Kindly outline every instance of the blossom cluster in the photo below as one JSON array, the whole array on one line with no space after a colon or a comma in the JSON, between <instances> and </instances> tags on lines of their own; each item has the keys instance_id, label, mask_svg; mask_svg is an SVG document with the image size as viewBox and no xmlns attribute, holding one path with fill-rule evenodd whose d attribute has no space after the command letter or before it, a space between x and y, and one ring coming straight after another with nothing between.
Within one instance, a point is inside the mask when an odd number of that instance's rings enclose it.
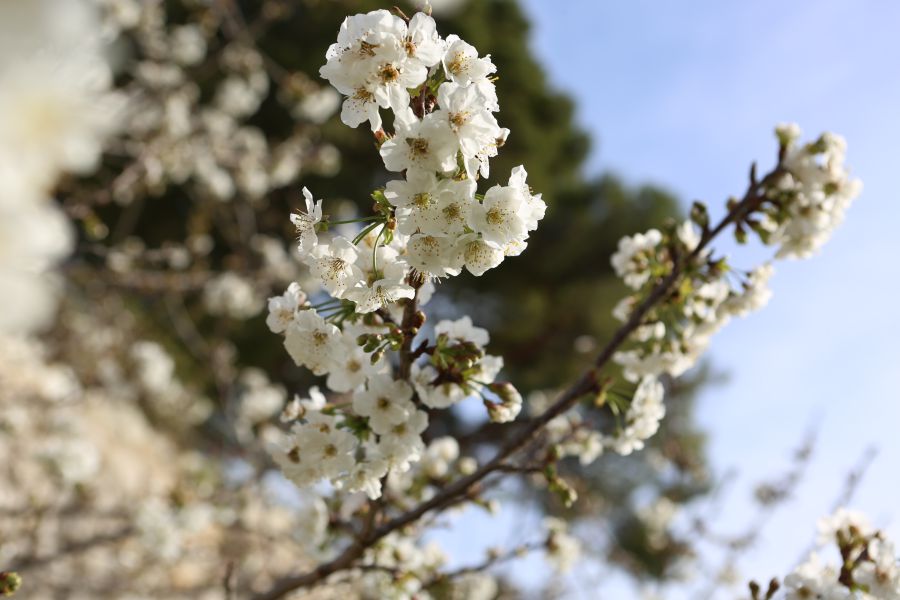
<instances>
[{"instance_id":1,"label":"blossom cluster","mask_svg":"<svg viewBox=\"0 0 900 600\"><path fill-rule=\"evenodd\" d=\"M383 337L384 327L343 322L341 329L326 320L307 305L298 305L286 326L285 347L295 361L319 375L327 375L326 383L331 392L351 394L347 403L329 403L317 387L312 388L308 399L294 399L282 418L292 424L291 434L278 442L274 455L285 474L298 485L307 486L324 478L349 491L364 491L373 498L381 494L382 478L389 473L397 475L407 472L412 464L429 455L421 436L428 425L428 409L446 409L474 394L492 394L483 400L495 421L512 420L522 406L518 392L502 393L509 383L493 383L502 367L502 359L484 354L482 346L488 342L487 331L473 326L467 317L454 321L443 321L434 326L437 338L427 365L414 364L409 380L395 379L391 363L383 353L372 349ZM281 307L297 300L289 293L273 300L270 321L286 316Z\"/></svg>"},{"instance_id":2,"label":"blossom cluster","mask_svg":"<svg viewBox=\"0 0 900 600\"><path fill-rule=\"evenodd\" d=\"M470 396L481 396L491 421L512 421L521 410L522 398L510 383L496 381L504 362L484 352L489 334L466 318L436 324L433 341L421 340L413 349L413 341L426 319L420 310L434 290L433 280L459 274L465 269L477 276L522 252L546 209L542 199L528 188L524 167L514 169L507 185L494 185L482 195L476 193L478 179L489 176L488 162L508 135L492 114L500 109L491 76L496 70L489 57L480 57L474 47L454 36L441 39L430 16L419 12L408 20L382 10L346 18L320 72L345 96L341 117L351 127L368 121L379 143L386 169L403 175L372 194L376 215L348 220L362 225L353 236L333 235L330 229L348 225L348 221L331 221L310 191L304 188L305 210L292 215L300 252L312 276L329 297L314 304L297 283L269 301L268 325L273 332L285 334L285 347L295 362L325 379L331 392L350 395L347 402L328 402L317 390L298 402L291 434L281 441L274 455L286 474L301 486L326 478L350 491L364 491L373 499L381 494L382 480L389 473L404 473L427 452L422 437L429 421L428 410L449 408ZM393 112L393 133L384 131L381 110Z\"/></svg>"},{"instance_id":3,"label":"blossom cluster","mask_svg":"<svg viewBox=\"0 0 900 600\"><path fill-rule=\"evenodd\" d=\"M830 600L854 599L869 600L900 600L900 570L894 545L884 533L875 529L863 514L842 508L830 517L820 521L819 551L813 551L805 562L784 578L785 600L799 600L807 598L826 598ZM825 546L834 544L842 557L840 567L820 558L820 552Z\"/></svg>"},{"instance_id":4,"label":"blossom cluster","mask_svg":"<svg viewBox=\"0 0 900 600\"><path fill-rule=\"evenodd\" d=\"M709 344L712 336L735 316L743 317L765 306L772 295L767 283L775 271L770 261L744 272L731 267L726 257L713 257L711 249L700 246L710 226L704 205L695 204L690 220L622 238L610 263L631 292L613 310L614 318L626 323L637 306L680 262L685 261L684 274L666 300L650 310L629 339L628 347L615 353L613 360L620 366L626 379L658 390L660 399L648 404L634 400L627 409L624 426L619 426L619 452L626 453L657 430L655 425L665 412L661 403L662 387L652 383L662 375L677 377L694 366ZM765 244L779 246L775 258L808 257L827 240L849 204L858 194L862 185L850 177L843 163L845 144L839 136L827 132L814 142L798 146L799 128L795 125L783 125L776 128L780 144L778 166L763 180L755 184L743 204L730 203L730 209L742 211L735 216L735 234L739 242L745 242L747 228L757 232Z\"/></svg>"},{"instance_id":5,"label":"blossom cluster","mask_svg":"<svg viewBox=\"0 0 900 600\"><path fill-rule=\"evenodd\" d=\"M782 124L776 130L781 146L781 171L765 189L766 198L758 222L750 224L765 244L778 246L777 258L806 258L814 254L830 237L833 231L843 220L845 211L862 190L862 181L850 177L845 165L846 142L842 136L827 132L814 141L804 144L797 144L802 132L796 124Z\"/></svg>"},{"instance_id":6,"label":"blossom cluster","mask_svg":"<svg viewBox=\"0 0 900 600\"><path fill-rule=\"evenodd\" d=\"M464 268L477 276L499 265L505 256L516 256L525 249L529 233L535 230L547 207L539 195L531 194L524 167L514 169L506 186L495 185L482 195L476 194L478 178L489 176L489 159L496 155L510 131L500 128L493 114L500 109L491 75L497 70L488 56L480 58L475 48L455 36L441 39L430 16L418 12L409 22L382 10L347 18L342 25L337 42L330 47L321 74L345 95L341 120L354 127L367 119L380 142L380 152L387 170L404 174L404 178L393 180L374 195L387 219L385 246L392 238L400 260L418 272L433 278L457 275ZM334 252L305 247L316 239L309 234L321 217L317 207L296 218L305 248L317 261L343 251L341 258L349 264L358 258L340 236L331 242ZM360 301L360 288L366 286L365 272L348 268L333 275L341 281L324 283L330 294L355 300L366 313L371 305ZM393 114L393 134L384 133L380 109L390 109ZM398 262L397 257L388 256L388 263Z\"/></svg>"}]
</instances>

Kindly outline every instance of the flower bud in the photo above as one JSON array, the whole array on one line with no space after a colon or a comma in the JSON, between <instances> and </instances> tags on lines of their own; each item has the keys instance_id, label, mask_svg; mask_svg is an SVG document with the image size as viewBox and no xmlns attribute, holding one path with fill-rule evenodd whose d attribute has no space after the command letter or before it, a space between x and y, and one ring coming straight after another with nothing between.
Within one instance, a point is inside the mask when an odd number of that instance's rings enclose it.
<instances>
[{"instance_id":1,"label":"flower bud","mask_svg":"<svg viewBox=\"0 0 900 600\"><path fill-rule=\"evenodd\" d=\"M0 572L0 595L5 596L12 596L21 586L22 580L18 573L9 571L11 572Z\"/></svg>"},{"instance_id":2,"label":"flower bud","mask_svg":"<svg viewBox=\"0 0 900 600\"><path fill-rule=\"evenodd\" d=\"M374 365L380 361L384 355L384 349L379 349L379 350L375 352L371 355L370 360L371 364Z\"/></svg>"},{"instance_id":3,"label":"flower bud","mask_svg":"<svg viewBox=\"0 0 900 600\"><path fill-rule=\"evenodd\" d=\"M465 475L469 475L473 473L477 470L478 464L474 458L470 457L461 457L458 462L458 467L460 474Z\"/></svg>"}]
</instances>

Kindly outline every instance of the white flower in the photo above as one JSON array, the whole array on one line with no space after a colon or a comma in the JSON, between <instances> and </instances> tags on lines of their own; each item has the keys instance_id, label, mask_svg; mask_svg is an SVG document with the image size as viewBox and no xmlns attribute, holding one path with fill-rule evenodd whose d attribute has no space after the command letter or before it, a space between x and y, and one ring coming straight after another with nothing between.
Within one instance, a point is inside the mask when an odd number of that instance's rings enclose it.
<instances>
[{"instance_id":1,"label":"white flower","mask_svg":"<svg viewBox=\"0 0 900 600\"><path fill-rule=\"evenodd\" d=\"M663 386L655 377L647 376L642 379L635 392L625 417L624 427L617 435L605 438L605 443L618 453L623 455L627 455L644 447L644 442L655 434L659 428L659 424L665 414L665 407L663 403L664 390Z\"/></svg>"},{"instance_id":2,"label":"white flower","mask_svg":"<svg viewBox=\"0 0 900 600\"><path fill-rule=\"evenodd\" d=\"M335 353L335 360L327 380L328 387L337 392L350 392L362 386L368 378L378 373L383 372L388 365L383 359L372 364L371 355L364 352L362 348L358 345L354 336L350 335L345 331L337 345Z\"/></svg>"},{"instance_id":3,"label":"white flower","mask_svg":"<svg viewBox=\"0 0 900 600\"><path fill-rule=\"evenodd\" d=\"M521 395L515 387L509 383L504 382L491 384L488 388L499 397L501 402L497 403L486 400L485 404L488 410L489 417L493 422L500 423L504 423L513 421L521 411L523 400Z\"/></svg>"},{"instance_id":4,"label":"white flower","mask_svg":"<svg viewBox=\"0 0 900 600\"><path fill-rule=\"evenodd\" d=\"M486 192L483 202L473 206L469 226L480 234L485 241L502 247L512 242L524 240L527 236L526 217L530 215L526 197L518 187L495 185Z\"/></svg>"},{"instance_id":5,"label":"white flower","mask_svg":"<svg viewBox=\"0 0 900 600\"><path fill-rule=\"evenodd\" d=\"M877 538L873 538L868 544L867 549L869 561L861 562L853 571L854 581L866 587L868 593L871 597L881 600L900 600L900 570L897 565L897 559L893 544L889 541Z\"/></svg>"},{"instance_id":6,"label":"white flower","mask_svg":"<svg viewBox=\"0 0 900 600\"><path fill-rule=\"evenodd\" d=\"M626 285L636 290L640 289L650 278L649 264L655 257L656 248L662 241L662 233L654 228L645 233L632 236L625 236L619 240L617 252L612 255L611 262L618 276L623 278Z\"/></svg>"},{"instance_id":7,"label":"white flower","mask_svg":"<svg viewBox=\"0 0 900 600\"><path fill-rule=\"evenodd\" d=\"M456 439L450 435L434 439L428 446L421 460L421 468L429 477L436 478L440 478L445 476L449 473L450 464L457 460L459 456L459 445Z\"/></svg>"},{"instance_id":8,"label":"white flower","mask_svg":"<svg viewBox=\"0 0 900 600\"><path fill-rule=\"evenodd\" d=\"M374 132L382 127L378 107L400 111L410 103L409 89L416 88L427 79L427 67L437 63L443 46L435 31L433 19L418 13L408 26L404 21L384 10L348 17L342 25L336 43L331 46L326 54L327 62L320 70L320 74L346 96L341 115L342 121L354 128L368 119Z\"/></svg>"},{"instance_id":9,"label":"white flower","mask_svg":"<svg viewBox=\"0 0 900 600\"><path fill-rule=\"evenodd\" d=\"M388 461L379 457L366 459L357 463L343 481L346 487L349 492L356 492L361 491L365 493L367 497L374 500L380 497L382 493L382 485L381 480L387 473L389 466Z\"/></svg>"},{"instance_id":10,"label":"white flower","mask_svg":"<svg viewBox=\"0 0 900 600\"><path fill-rule=\"evenodd\" d=\"M343 123L351 127L357 127L362 123L368 121L371 125L372 131L377 131L381 129L382 125L382 120L379 111L379 107L375 96L369 84L362 84L354 90L343 102L340 116Z\"/></svg>"},{"instance_id":11,"label":"white flower","mask_svg":"<svg viewBox=\"0 0 900 600\"><path fill-rule=\"evenodd\" d=\"M701 238L694 225L691 220L686 220L676 229L676 234L679 240L684 244L687 251L691 252L699 245Z\"/></svg>"},{"instance_id":12,"label":"white flower","mask_svg":"<svg viewBox=\"0 0 900 600\"><path fill-rule=\"evenodd\" d=\"M161 394L170 389L175 373L175 362L167 352L158 343L147 341L137 341L131 349L131 358L136 363L138 379L142 387L152 394Z\"/></svg>"},{"instance_id":13,"label":"white flower","mask_svg":"<svg viewBox=\"0 0 900 600\"><path fill-rule=\"evenodd\" d=\"M509 129L501 128L496 138L487 142L478 152L475 156L469 157L464 157L465 169L468 177L474 179L476 174L480 174L484 179L490 176L489 159L497 156L500 147L504 145L510 132Z\"/></svg>"},{"instance_id":14,"label":"white flower","mask_svg":"<svg viewBox=\"0 0 900 600\"><path fill-rule=\"evenodd\" d=\"M286 477L299 487L308 486L323 478L322 464L316 460L315 455L301 450L299 437L296 432L307 426L300 424L296 424L293 434L282 440L280 445L273 445L269 450L275 462Z\"/></svg>"},{"instance_id":15,"label":"white flower","mask_svg":"<svg viewBox=\"0 0 900 600\"><path fill-rule=\"evenodd\" d=\"M488 108L489 100L478 86L464 86L451 82L446 82L439 87L437 98L441 110L436 113L447 119L450 130L456 135L460 149L465 157L474 157L487 145L491 143L502 133L496 119Z\"/></svg>"},{"instance_id":16,"label":"white flower","mask_svg":"<svg viewBox=\"0 0 900 600\"><path fill-rule=\"evenodd\" d=\"M397 112L395 122L395 136L381 144L380 152L388 171L400 171L417 169L435 172L450 173L456 169L456 139L445 120L435 113L428 114L420 121L410 109Z\"/></svg>"},{"instance_id":17,"label":"white flower","mask_svg":"<svg viewBox=\"0 0 900 600\"><path fill-rule=\"evenodd\" d=\"M820 544L836 543L839 532L847 532L852 529L859 535L867 537L873 535L875 531L865 514L859 511L851 510L841 507L833 515L820 519L817 525L818 531L818 540Z\"/></svg>"},{"instance_id":18,"label":"white flower","mask_svg":"<svg viewBox=\"0 0 900 600\"><path fill-rule=\"evenodd\" d=\"M775 271L771 263L765 263L755 269L749 274L741 292L732 294L723 304L722 308L730 315L745 316L766 306L772 296L772 292L767 283Z\"/></svg>"},{"instance_id":19,"label":"white flower","mask_svg":"<svg viewBox=\"0 0 900 600\"><path fill-rule=\"evenodd\" d=\"M205 57L207 49L206 40L202 31L198 25L184 25L173 28L170 41L172 57L179 63L183 65L193 65L198 63Z\"/></svg>"},{"instance_id":20,"label":"white flower","mask_svg":"<svg viewBox=\"0 0 900 600\"><path fill-rule=\"evenodd\" d=\"M414 364L411 371L411 379L415 387L420 401L430 408L445 409L466 398L468 394L462 387L454 383L446 382L435 385L433 384L439 373L430 365L421 366Z\"/></svg>"},{"instance_id":21,"label":"white flower","mask_svg":"<svg viewBox=\"0 0 900 600\"><path fill-rule=\"evenodd\" d=\"M325 406L327 402L326 397L322 394L317 386L312 386L309 390L309 398L302 399L297 395L285 406L280 417L280 421L286 423L305 417L309 411L321 411Z\"/></svg>"},{"instance_id":22,"label":"white flower","mask_svg":"<svg viewBox=\"0 0 900 600\"><path fill-rule=\"evenodd\" d=\"M225 315L237 319L247 319L259 313L263 306L263 301L258 295L251 282L232 272L226 272L209 280L204 287L203 296L204 302L211 315Z\"/></svg>"},{"instance_id":23,"label":"white flower","mask_svg":"<svg viewBox=\"0 0 900 600\"><path fill-rule=\"evenodd\" d=\"M417 60L425 67L431 67L440 62L444 52L445 44L436 31L436 25L434 19L428 15L418 11L410 20L404 42L404 47L409 58Z\"/></svg>"},{"instance_id":24,"label":"white flower","mask_svg":"<svg viewBox=\"0 0 900 600\"><path fill-rule=\"evenodd\" d=\"M443 236L436 236L422 233L412 235L408 241L406 259L410 266L418 272L438 278L457 275L461 270L463 259L454 239Z\"/></svg>"},{"instance_id":25,"label":"white flower","mask_svg":"<svg viewBox=\"0 0 900 600\"><path fill-rule=\"evenodd\" d=\"M775 131L780 143L786 146L790 145L797 141L801 135L801 129L797 123L781 123L776 126Z\"/></svg>"},{"instance_id":26,"label":"white flower","mask_svg":"<svg viewBox=\"0 0 900 600\"><path fill-rule=\"evenodd\" d=\"M294 440L302 461L307 461L317 465L322 477L327 478L333 478L352 469L355 461L353 455L357 445L357 439L349 432L333 427L325 428L310 424L300 424L293 427Z\"/></svg>"},{"instance_id":27,"label":"white flower","mask_svg":"<svg viewBox=\"0 0 900 600\"><path fill-rule=\"evenodd\" d=\"M848 600L852 597L850 591L838 582L838 572L830 565L823 565L816 553L812 553L807 561L798 567L784 579L786 595L785 600L805 600L811 598L822 600Z\"/></svg>"},{"instance_id":28,"label":"white flower","mask_svg":"<svg viewBox=\"0 0 900 600\"><path fill-rule=\"evenodd\" d=\"M302 191L304 196L306 208L306 212L298 212L291 214L290 219L295 226L298 238L298 247L301 252L310 252L318 243L316 232L316 226L322 221L322 200L314 201L313 197L308 188L304 187Z\"/></svg>"},{"instance_id":29,"label":"white flower","mask_svg":"<svg viewBox=\"0 0 900 600\"><path fill-rule=\"evenodd\" d=\"M577 456L581 465L588 465L593 463L602 453L604 448L602 435L598 432L594 431L588 431L584 429L578 429L573 432L571 437L562 444L563 451L566 455Z\"/></svg>"},{"instance_id":30,"label":"white flower","mask_svg":"<svg viewBox=\"0 0 900 600\"><path fill-rule=\"evenodd\" d=\"M346 298L356 303L356 311L363 314L375 311L382 307L386 307L402 298L413 298L415 293L412 287L404 283L407 266L405 262L399 261L383 267L383 277L369 284L360 285L347 291Z\"/></svg>"},{"instance_id":31,"label":"white flower","mask_svg":"<svg viewBox=\"0 0 900 600\"><path fill-rule=\"evenodd\" d=\"M414 410L406 421L392 426L390 430L379 439L379 448L383 455L390 463L392 468L402 472L408 471L411 462L419 461L424 450L424 444L421 438L421 433L428 427L428 414L420 410Z\"/></svg>"},{"instance_id":32,"label":"white flower","mask_svg":"<svg viewBox=\"0 0 900 600\"><path fill-rule=\"evenodd\" d=\"M468 316L464 316L455 321L443 320L435 325L435 335L447 335L450 339L470 342L481 348L485 347L489 342L489 334L487 330L473 325L472 319Z\"/></svg>"},{"instance_id":33,"label":"white flower","mask_svg":"<svg viewBox=\"0 0 900 600\"><path fill-rule=\"evenodd\" d=\"M338 349L339 332L338 328L327 322L313 310L309 309L300 312L286 331L284 346L296 364L306 366L316 375L323 375L333 368L337 358L336 353Z\"/></svg>"},{"instance_id":34,"label":"white flower","mask_svg":"<svg viewBox=\"0 0 900 600\"><path fill-rule=\"evenodd\" d=\"M465 230L471 206L474 202L475 182L471 180L458 181L451 179L439 180L433 173L425 171L412 171L407 173L407 179L388 182L385 191L385 197L397 208L396 215L399 232L409 235L419 232L439 236L462 234Z\"/></svg>"},{"instance_id":35,"label":"white flower","mask_svg":"<svg viewBox=\"0 0 900 600\"><path fill-rule=\"evenodd\" d=\"M268 309L269 313L266 320L266 324L273 333L283 333L293 321L297 313L298 309L306 303L306 295L300 288L298 283L292 282L281 296L272 297L268 299Z\"/></svg>"},{"instance_id":36,"label":"white flower","mask_svg":"<svg viewBox=\"0 0 900 600\"><path fill-rule=\"evenodd\" d=\"M524 220L527 231L533 231L537 229L539 221L543 219L547 207L540 194L532 194L530 188L527 183L527 172L522 165L513 168L508 182L508 186L519 190L525 199L526 199L522 217Z\"/></svg>"},{"instance_id":37,"label":"white flower","mask_svg":"<svg viewBox=\"0 0 900 600\"><path fill-rule=\"evenodd\" d=\"M488 56L479 59L477 50L472 46L455 35L451 35L446 38L447 50L442 61L447 76L454 82L461 85L467 85L484 81L488 76L496 71L496 67Z\"/></svg>"},{"instance_id":38,"label":"white flower","mask_svg":"<svg viewBox=\"0 0 900 600\"><path fill-rule=\"evenodd\" d=\"M462 249L465 267L472 274L476 276L481 276L486 271L496 267L502 262L505 256L502 248L483 239L477 234L473 233L460 237L458 241Z\"/></svg>"},{"instance_id":39,"label":"white flower","mask_svg":"<svg viewBox=\"0 0 900 600\"><path fill-rule=\"evenodd\" d=\"M400 380L395 380L389 375L377 375L369 378L367 388L358 390L353 395L353 409L358 414L369 418L369 426L377 434L381 435L388 434L392 428L405 422L416 409L411 400L413 392L412 388L407 382Z\"/></svg>"},{"instance_id":40,"label":"white flower","mask_svg":"<svg viewBox=\"0 0 900 600\"><path fill-rule=\"evenodd\" d=\"M336 298L343 298L346 291L364 281L364 274L356 264L358 256L358 250L349 240L337 235L330 243L315 246L310 255L305 258L305 262L309 265L311 274L318 279L329 293Z\"/></svg>"},{"instance_id":41,"label":"white flower","mask_svg":"<svg viewBox=\"0 0 900 600\"><path fill-rule=\"evenodd\" d=\"M844 165L846 143L842 137L831 133L825 133L815 142L803 145L794 144L800 131L790 127L778 130L780 141L786 144L782 164L786 172L766 190L774 203L763 207L764 224L770 233L764 240L767 244L779 245L777 258L806 258L815 253L830 237L833 231L842 221L846 210L861 191L862 185L858 179L851 179Z\"/></svg>"},{"instance_id":42,"label":"white flower","mask_svg":"<svg viewBox=\"0 0 900 600\"><path fill-rule=\"evenodd\" d=\"M560 572L567 572L579 558L581 553L581 545L579 541L568 533L568 527L564 520L553 517L546 517L543 522L549 533L547 543L547 560Z\"/></svg>"}]
</instances>

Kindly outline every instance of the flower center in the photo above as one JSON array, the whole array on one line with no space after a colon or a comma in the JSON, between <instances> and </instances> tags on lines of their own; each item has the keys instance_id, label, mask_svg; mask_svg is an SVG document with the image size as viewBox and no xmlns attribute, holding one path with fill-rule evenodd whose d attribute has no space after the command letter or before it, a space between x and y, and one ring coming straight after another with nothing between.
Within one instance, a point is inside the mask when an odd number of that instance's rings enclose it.
<instances>
[{"instance_id":1,"label":"flower center","mask_svg":"<svg viewBox=\"0 0 900 600\"><path fill-rule=\"evenodd\" d=\"M365 41L360 41L360 47L359 52L360 56L365 56L374 57L376 53L375 54L375 50L380 46L377 44L372 44Z\"/></svg>"},{"instance_id":2,"label":"flower center","mask_svg":"<svg viewBox=\"0 0 900 600\"><path fill-rule=\"evenodd\" d=\"M388 63L388 64L382 66L379 72L379 77L383 83L392 83L398 80L400 75L400 71L392 64Z\"/></svg>"},{"instance_id":3,"label":"flower center","mask_svg":"<svg viewBox=\"0 0 900 600\"><path fill-rule=\"evenodd\" d=\"M486 220L489 224L494 225L501 225L504 221L504 211L496 207L489 210L486 215Z\"/></svg>"},{"instance_id":4,"label":"flower center","mask_svg":"<svg viewBox=\"0 0 900 600\"><path fill-rule=\"evenodd\" d=\"M468 121L470 116L469 112L459 112L455 113L451 113L449 117L449 121L454 127L459 128L466 124Z\"/></svg>"},{"instance_id":5,"label":"flower center","mask_svg":"<svg viewBox=\"0 0 900 600\"><path fill-rule=\"evenodd\" d=\"M458 75L467 69L468 65L469 59L463 52L458 52L448 64L448 68L453 75Z\"/></svg>"},{"instance_id":6,"label":"flower center","mask_svg":"<svg viewBox=\"0 0 900 600\"><path fill-rule=\"evenodd\" d=\"M406 141L412 154L417 157L423 157L427 155L429 150L429 143L427 139L419 137L417 138L407 138Z\"/></svg>"},{"instance_id":7,"label":"flower center","mask_svg":"<svg viewBox=\"0 0 900 600\"><path fill-rule=\"evenodd\" d=\"M446 206L443 210L443 214L448 222L458 220L461 216L461 208L457 203L453 203Z\"/></svg>"},{"instance_id":8,"label":"flower center","mask_svg":"<svg viewBox=\"0 0 900 600\"><path fill-rule=\"evenodd\" d=\"M353 98L364 102L368 102L374 100L374 95L365 88L361 87L356 89L354 93Z\"/></svg>"}]
</instances>

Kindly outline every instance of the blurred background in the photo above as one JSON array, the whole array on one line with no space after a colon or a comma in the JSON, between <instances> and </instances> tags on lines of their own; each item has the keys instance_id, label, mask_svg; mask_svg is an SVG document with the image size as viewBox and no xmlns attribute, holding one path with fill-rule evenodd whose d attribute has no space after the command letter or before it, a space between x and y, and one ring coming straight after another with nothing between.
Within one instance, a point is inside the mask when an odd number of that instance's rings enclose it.
<instances>
[{"instance_id":1,"label":"blurred background","mask_svg":"<svg viewBox=\"0 0 900 600\"><path fill-rule=\"evenodd\" d=\"M491 333L490 353L505 357L505 375L525 394L549 392L573 380L616 326L609 311L625 291L608 264L619 238L684 216L692 200L704 200L720 216L728 196L743 193L752 161L766 169L776 161L775 123L796 120L809 138L833 130L849 139L848 165L866 183L863 196L821 255L807 262L778 264L771 305L749 320L735 321L716 337L704 364L668 385L666 421L645 450L627 457L605 456L591 467L564 466L581 499L569 510L538 487L513 485L498 490L499 515L467 511L432 536L448 551L450 565L468 565L491 546L516 543L548 513L572 520L588 555L561 580L532 556L500 569L502 597L617 598L735 598L751 577L763 581L791 570L814 540L816 518L844 503L864 510L892 535L900 535L896 517L900 370L900 321L894 316L898 245L893 231L900 209L893 200L900 82L893 72L900 50L900 7L882 3L693 3L691 7L640 0L628 3L524 0L433 0L441 33L457 33L498 66L499 121L513 132L490 170L498 181L520 163L549 208L525 255L479 278L461 276L439 286L429 319L469 314ZM296 545L309 506L274 474L259 437L287 400L317 382L293 363L265 324L265 299L306 276L296 256L288 214L299 207L303 185L340 215L368 210L369 192L388 180L367 128L349 129L336 117L340 98L316 75L345 15L391 6L377 1L309 0L136 2L101 0L104 34L112 41L116 87L137 106L109 145L95 174L63 179L55 195L73 224L73 253L61 267L59 313L40 334L40 370L28 378L20 365L35 351L8 343L1 353L0 460L0 569L12 566L37 583L30 597L218 597L224 564L234 564L248 586L315 560L317 550ZM465 454L488 457L505 433L462 408L428 433L459 437ZM767 257L765 251L726 243L721 248L749 267ZM209 527L224 510L236 515L225 527ZM295 533L274 549L270 539L287 528ZM37 457L32 464L12 466L13 457ZM87 587L72 574L90 573Z\"/></svg>"}]
</instances>

